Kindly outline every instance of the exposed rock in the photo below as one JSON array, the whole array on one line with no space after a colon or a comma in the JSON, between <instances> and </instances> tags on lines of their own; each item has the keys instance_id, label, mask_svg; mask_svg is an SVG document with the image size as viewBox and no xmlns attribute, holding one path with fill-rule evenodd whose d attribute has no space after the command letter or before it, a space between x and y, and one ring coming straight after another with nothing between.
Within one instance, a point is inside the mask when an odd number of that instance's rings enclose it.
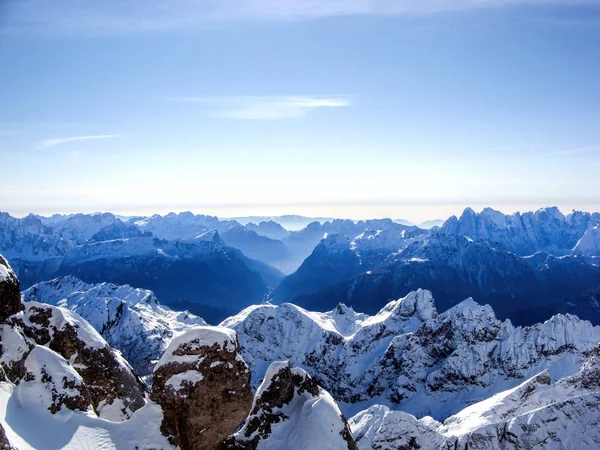
<instances>
[{"instance_id":1,"label":"exposed rock","mask_svg":"<svg viewBox=\"0 0 600 450\"><path fill-rule=\"evenodd\" d=\"M12 446L9 441L7 437L4 429L0 423L0 450L15 450L15 447Z\"/></svg>"},{"instance_id":2,"label":"exposed rock","mask_svg":"<svg viewBox=\"0 0 600 450\"><path fill-rule=\"evenodd\" d=\"M344 449L353 450L357 448L348 423L330 394L318 386L317 382L301 369L291 368L289 361L272 363L267 371L263 382L256 393L252 410L243 428L228 439L223 445L222 449L246 450L292 448L296 450L323 449Z\"/></svg>"},{"instance_id":3,"label":"exposed rock","mask_svg":"<svg viewBox=\"0 0 600 450\"><path fill-rule=\"evenodd\" d=\"M151 399L162 407L164 415L161 427L162 433L169 438L170 442L183 450L196 449L216 449L224 439L236 430L248 413L251 406L252 396L250 385L250 372L240 355L240 351L235 332L227 328L205 326L190 330L173 340L156 366L154 372Z\"/></svg>"},{"instance_id":4,"label":"exposed rock","mask_svg":"<svg viewBox=\"0 0 600 450\"><path fill-rule=\"evenodd\" d=\"M6 259L0 254L0 322L4 321L10 316L18 312L23 309L20 294L20 286L19 281Z\"/></svg>"}]
</instances>

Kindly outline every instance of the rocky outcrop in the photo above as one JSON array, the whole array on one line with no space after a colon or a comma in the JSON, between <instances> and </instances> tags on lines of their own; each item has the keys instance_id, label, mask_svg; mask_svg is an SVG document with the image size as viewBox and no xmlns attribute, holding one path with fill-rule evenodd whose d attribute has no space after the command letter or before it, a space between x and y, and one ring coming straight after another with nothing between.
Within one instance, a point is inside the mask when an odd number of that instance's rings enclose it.
<instances>
[{"instance_id":1,"label":"rocky outcrop","mask_svg":"<svg viewBox=\"0 0 600 450\"><path fill-rule=\"evenodd\" d=\"M3 450L15 450L15 449L10 443L7 437L6 438L6 433L1 424L0 426L0 449Z\"/></svg>"},{"instance_id":2,"label":"rocky outcrop","mask_svg":"<svg viewBox=\"0 0 600 450\"><path fill-rule=\"evenodd\" d=\"M26 336L34 340L36 344L48 347L70 362L80 375L88 388L94 410L102 417L114 420L127 418L145 404L145 386L133 372L130 366L119 354L109 347L102 337L85 321L70 311L36 302L27 302L23 319L17 321Z\"/></svg>"},{"instance_id":3,"label":"rocky outcrop","mask_svg":"<svg viewBox=\"0 0 600 450\"><path fill-rule=\"evenodd\" d=\"M252 402L252 395L250 385L250 372L241 356L235 332L227 328L206 326L193 329L174 339L156 366L154 372L151 399L162 407L164 416L161 427L161 431L173 445L178 446L183 450L194 449L216 449L224 439L236 430L248 413Z\"/></svg>"},{"instance_id":4,"label":"rocky outcrop","mask_svg":"<svg viewBox=\"0 0 600 450\"><path fill-rule=\"evenodd\" d=\"M291 448L301 450L318 448L355 450L357 448L348 424L332 397L318 385L316 381L301 369L291 367L289 361L272 363L269 368L261 385L257 391L251 412L246 421L244 427L223 444L222 449L245 450Z\"/></svg>"},{"instance_id":5,"label":"rocky outcrop","mask_svg":"<svg viewBox=\"0 0 600 450\"><path fill-rule=\"evenodd\" d=\"M20 289L20 285L18 280L12 269L6 259L0 254L0 322L5 321L7 317L17 313L23 309L23 305L21 304Z\"/></svg>"},{"instance_id":6,"label":"rocky outcrop","mask_svg":"<svg viewBox=\"0 0 600 450\"><path fill-rule=\"evenodd\" d=\"M10 311L17 310L0 324L0 338L2 342L0 365L4 379L15 384L24 384L23 389L41 383L43 388L35 388L50 395L42 396L51 412L55 413L65 408L86 411L90 409L103 418L114 421L121 421L129 417L146 403L146 391L145 386L118 352L114 351L94 329L78 315L68 310L32 301L21 303L19 295L18 307L14 306L15 300L9 287L15 284L16 278L10 267L4 266L7 273L0 282L0 304L12 304Z\"/></svg>"}]
</instances>

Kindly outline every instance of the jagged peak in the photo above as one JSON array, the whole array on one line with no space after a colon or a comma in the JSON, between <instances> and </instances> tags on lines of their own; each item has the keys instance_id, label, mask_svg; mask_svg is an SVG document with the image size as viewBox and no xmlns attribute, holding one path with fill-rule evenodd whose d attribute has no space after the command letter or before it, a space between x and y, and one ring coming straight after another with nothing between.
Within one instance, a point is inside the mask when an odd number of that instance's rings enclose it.
<instances>
[{"instance_id":1,"label":"jagged peak","mask_svg":"<svg viewBox=\"0 0 600 450\"><path fill-rule=\"evenodd\" d=\"M215 229L213 229L202 233L194 238L195 241L199 241L212 242L216 244L221 244L225 245L221 238L218 231Z\"/></svg>"},{"instance_id":2,"label":"jagged peak","mask_svg":"<svg viewBox=\"0 0 600 450\"><path fill-rule=\"evenodd\" d=\"M350 248L350 244L351 242L349 238L345 235L341 233L336 233L334 234L329 234L322 239L320 245L326 248L332 249L339 248Z\"/></svg>"},{"instance_id":3,"label":"jagged peak","mask_svg":"<svg viewBox=\"0 0 600 450\"><path fill-rule=\"evenodd\" d=\"M447 319L454 320L461 319L491 322L497 322L498 320L496 317L495 312L489 304L481 305L475 301L471 296L446 311L439 316L439 319L443 321Z\"/></svg>"},{"instance_id":4,"label":"jagged peak","mask_svg":"<svg viewBox=\"0 0 600 450\"><path fill-rule=\"evenodd\" d=\"M466 207L463 211L461 215L460 220L463 220L463 218L472 217L476 216L478 214L470 207Z\"/></svg>"},{"instance_id":5,"label":"jagged peak","mask_svg":"<svg viewBox=\"0 0 600 450\"><path fill-rule=\"evenodd\" d=\"M409 293L403 298L390 302L383 307L372 319L379 318L383 320L387 320L393 315L405 318L415 316L424 321L434 318L438 315L432 293L429 290L419 289Z\"/></svg>"}]
</instances>

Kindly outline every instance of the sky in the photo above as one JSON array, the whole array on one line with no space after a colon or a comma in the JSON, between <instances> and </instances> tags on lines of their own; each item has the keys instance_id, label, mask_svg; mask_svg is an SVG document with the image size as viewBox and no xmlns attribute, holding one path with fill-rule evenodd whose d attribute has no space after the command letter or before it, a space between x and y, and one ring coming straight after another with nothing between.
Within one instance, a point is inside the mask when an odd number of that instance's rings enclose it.
<instances>
[{"instance_id":1,"label":"sky","mask_svg":"<svg viewBox=\"0 0 600 450\"><path fill-rule=\"evenodd\" d=\"M417 222L459 214L462 208L491 206L507 213L557 205L566 213L572 209L600 210L600 0L285 0L194 0L164 1L1 0L0 9L0 209L15 215L107 211L123 214L147 214L190 210L224 217L287 214L358 218L381 217L404 218Z\"/></svg>"}]
</instances>

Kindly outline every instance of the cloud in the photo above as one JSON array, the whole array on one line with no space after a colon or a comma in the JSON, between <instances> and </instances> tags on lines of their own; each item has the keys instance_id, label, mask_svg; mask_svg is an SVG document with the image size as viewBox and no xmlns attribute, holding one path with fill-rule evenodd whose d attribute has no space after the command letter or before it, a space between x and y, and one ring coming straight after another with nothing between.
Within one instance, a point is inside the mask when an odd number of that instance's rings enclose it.
<instances>
[{"instance_id":1,"label":"cloud","mask_svg":"<svg viewBox=\"0 0 600 450\"><path fill-rule=\"evenodd\" d=\"M19 134L19 131L15 130L10 130L0 129L0 137L10 136L14 136Z\"/></svg>"},{"instance_id":2,"label":"cloud","mask_svg":"<svg viewBox=\"0 0 600 450\"><path fill-rule=\"evenodd\" d=\"M579 147L577 148L573 148L561 150L554 151L547 153L547 155L558 156L572 156L588 154L593 153L598 153L599 148L595 147Z\"/></svg>"},{"instance_id":3,"label":"cloud","mask_svg":"<svg viewBox=\"0 0 600 450\"><path fill-rule=\"evenodd\" d=\"M103 33L107 34L157 31L175 29L191 29L221 22L241 20L292 20L354 15L387 15L428 14L455 10L476 9L514 5L561 4L594 4L598 0L282 0L182 0L167 2L163 0L110 0L98 1L64 0L59 3L49 0L21 0L17 2L9 2L4 13L5 26L50 29L60 29L78 33Z\"/></svg>"},{"instance_id":4,"label":"cloud","mask_svg":"<svg viewBox=\"0 0 600 450\"><path fill-rule=\"evenodd\" d=\"M335 108L352 106L348 96L227 96L225 97L167 97L168 100L181 103L191 103L200 105L211 117L228 119L251 120L275 120L297 118L306 116L310 112L319 108Z\"/></svg>"},{"instance_id":5,"label":"cloud","mask_svg":"<svg viewBox=\"0 0 600 450\"><path fill-rule=\"evenodd\" d=\"M67 143L80 141L93 140L113 138L118 138L122 136L119 134L111 134L109 135L99 135L81 136L60 138L48 139L43 140L38 143L38 148L45 148L59 145Z\"/></svg>"}]
</instances>

